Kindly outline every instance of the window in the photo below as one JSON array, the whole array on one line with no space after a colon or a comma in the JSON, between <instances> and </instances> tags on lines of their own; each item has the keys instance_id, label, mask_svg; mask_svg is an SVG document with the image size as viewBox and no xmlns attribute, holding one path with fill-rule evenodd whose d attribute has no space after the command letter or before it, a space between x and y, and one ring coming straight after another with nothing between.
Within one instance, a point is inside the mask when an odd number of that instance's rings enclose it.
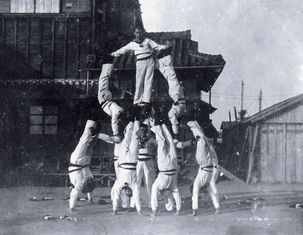
<instances>
[{"instance_id":1,"label":"window","mask_svg":"<svg viewBox=\"0 0 303 235\"><path fill-rule=\"evenodd\" d=\"M31 106L30 109L30 134L35 135L41 135L43 134L48 135L57 134L57 130L58 114L57 106Z\"/></svg>"},{"instance_id":2,"label":"window","mask_svg":"<svg viewBox=\"0 0 303 235\"><path fill-rule=\"evenodd\" d=\"M60 5L60 0L11 0L10 9L11 13L59 13Z\"/></svg>"}]
</instances>

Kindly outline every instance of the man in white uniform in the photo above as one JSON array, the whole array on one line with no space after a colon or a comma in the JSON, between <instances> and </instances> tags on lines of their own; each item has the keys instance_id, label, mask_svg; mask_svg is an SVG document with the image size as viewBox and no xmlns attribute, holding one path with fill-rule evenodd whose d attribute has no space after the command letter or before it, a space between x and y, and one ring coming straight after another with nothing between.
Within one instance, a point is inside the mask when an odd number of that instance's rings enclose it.
<instances>
[{"instance_id":1,"label":"man in white uniform","mask_svg":"<svg viewBox=\"0 0 303 235\"><path fill-rule=\"evenodd\" d=\"M98 93L98 100L100 104L103 111L111 117L111 123L113 134L114 135L113 139L116 143L121 141L121 133L119 133L119 118L124 111L123 108L116 104L112 99L112 94L109 89L109 78L111 77L113 69L113 57L109 56L110 55L105 55L103 59L103 61L102 70L99 78Z\"/></svg>"},{"instance_id":2,"label":"man in white uniform","mask_svg":"<svg viewBox=\"0 0 303 235\"><path fill-rule=\"evenodd\" d=\"M174 138L174 142L176 146L178 155L177 160L178 165L177 168L177 177L178 177L184 160L182 156L181 155L180 151L177 150L179 149L183 149L189 147L190 147L196 144L196 142L197 141L193 140L184 141L182 142L175 139ZM172 211L174 208L174 202L172 194L169 192L165 194L164 199L165 203L165 207L167 211Z\"/></svg>"},{"instance_id":3,"label":"man in white uniform","mask_svg":"<svg viewBox=\"0 0 303 235\"><path fill-rule=\"evenodd\" d=\"M155 172L154 159L156 156L156 147L157 143L155 139L151 134L149 125L148 125L141 123L140 132L142 134L139 139L139 145L140 145L138 157L137 170L137 179L139 187L141 186L142 180L144 177L144 181L147 193L147 204L148 208L151 208L151 194L152 184L154 183L155 179ZM134 207L134 200L131 200L131 207Z\"/></svg>"},{"instance_id":4,"label":"man in white uniform","mask_svg":"<svg viewBox=\"0 0 303 235\"><path fill-rule=\"evenodd\" d=\"M111 53L112 56L119 56L125 54L126 52L133 51L136 57L136 81L134 99L134 105L139 105L150 104L151 100L152 84L153 84L154 66L153 51L155 50L159 51L165 49L169 47L168 45L160 45L148 38L145 38L143 34L143 29L136 27L134 33L135 39L120 49L116 51Z\"/></svg>"},{"instance_id":5,"label":"man in white uniform","mask_svg":"<svg viewBox=\"0 0 303 235\"><path fill-rule=\"evenodd\" d=\"M141 211L141 207L139 187L137 181L136 171L136 167L138 159L138 152L139 146L138 137L138 133L140 126L139 120L134 122L130 122L127 126L125 132L124 138L119 149L117 164L119 169L117 179L112 189L113 214L116 215L118 208L118 204L122 189L125 190L127 195L134 198L136 208L139 215L142 215Z\"/></svg>"},{"instance_id":6,"label":"man in white uniform","mask_svg":"<svg viewBox=\"0 0 303 235\"><path fill-rule=\"evenodd\" d=\"M169 90L169 94L173 101L174 102L168 114L169 119L171 123L173 132L176 138L178 136L179 132L179 120L184 113L186 109L185 98L184 93L184 89L183 85L179 82L175 71L173 67L171 52L171 47L167 49L160 52L158 56L159 69L163 76L164 76L168 83ZM167 40L167 45L171 45L170 44Z\"/></svg>"},{"instance_id":7,"label":"man in white uniform","mask_svg":"<svg viewBox=\"0 0 303 235\"><path fill-rule=\"evenodd\" d=\"M83 133L75 149L71 155L69 166L68 171L69 169L69 177L73 188L72 189L70 195L69 207L71 212L74 211L76 205L77 199L79 193L88 193L88 198L90 202L92 200L91 193L95 187L93 180L93 176L89 168L94 147L96 144L97 138L96 131L96 127L97 123L92 120L87 120L85 128Z\"/></svg>"},{"instance_id":8,"label":"man in white uniform","mask_svg":"<svg viewBox=\"0 0 303 235\"><path fill-rule=\"evenodd\" d=\"M156 125L150 129L156 134L157 145L158 143L157 152L157 161L159 170L159 174L152 187L151 200L151 206L153 213L152 215L155 216L157 212L158 204L158 199L159 195L165 193L163 192L167 190L171 192L176 203L176 214L179 215L181 208L181 199L179 191L177 187L177 156L175 144L171 135L165 124L159 125L156 121Z\"/></svg>"},{"instance_id":9,"label":"man in white uniform","mask_svg":"<svg viewBox=\"0 0 303 235\"><path fill-rule=\"evenodd\" d=\"M197 142L196 157L197 162L199 166L198 173L195 179L193 186L192 199L192 204L193 214L195 217L198 209L198 204L199 190L204 186L211 182L210 187L208 188L211 199L216 210L219 210L220 208L218 191L215 183L217 175L217 172L212 172L218 168L218 161L216 155L214 155L214 148L210 144L207 139L202 129L197 121L189 121L187 124L190 128ZM214 177L212 180L212 176Z\"/></svg>"}]
</instances>

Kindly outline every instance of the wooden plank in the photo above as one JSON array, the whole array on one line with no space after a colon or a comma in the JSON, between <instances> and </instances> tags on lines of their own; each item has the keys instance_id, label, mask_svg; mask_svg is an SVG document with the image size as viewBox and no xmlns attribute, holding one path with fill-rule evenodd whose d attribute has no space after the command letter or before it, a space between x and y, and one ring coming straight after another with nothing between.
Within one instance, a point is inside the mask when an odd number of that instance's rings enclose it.
<instances>
[{"instance_id":1,"label":"wooden plank","mask_svg":"<svg viewBox=\"0 0 303 235\"><path fill-rule=\"evenodd\" d=\"M269 152L267 160L267 169L266 169L268 176L268 182L270 183L274 183L276 178L275 173L276 175L276 156L277 146L275 125L273 124L269 124L269 131L268 136L269 134L269 139L268 146Z\"/></svg>"},{"instance_id":2,"label":"wooden plank","mask_svg":"<svg viewBox=\"0 0 303 235\"><path fill-rule=\"evenodd\" d=\"M27 41L26 46L26 52L27 62L30 63L30 19L27 19L26 22L27 25L26 28Z\"/></svg>"},{"instance_id":3,"label":"wooden plank","mask_svg":"<svg viewBox=\"0 0 303 235\"><path fill-rule=\"evenodd\" d=\"M244 141L243 141L240 153L238 162L237 171L239 171L241 166L241 161L243 157L246 144L246 143L248 140L249 131L251 128L252 127L248 126L245 131L245 134Z\"/></svg>"},{"instance_id":4,"label":"wooden plank","mask_svg":"<svg viewBox=\"0 0 303 235\"><path fill-rule=\"evenodd\" d=\"M220 168L218 168L220 172L222 172L227 178L240 184L245 184L245 182L236 176L231 173L227 170L221 166L218 167Z\"/></svg>"},{"instance_id":5,"label":"wooden plank","mask_svg":"<svg viewBox=\"0 0 303 235\"><path fill-rule=\"evenodd\" d=\"M18 19L16 19L18 18L14 19L14 31L13 40L13 44L16 48L17 47L17 43L18 33Z\"/></svg>"},{"instance_id":6,"label":"wooden plank","mask_svg":"<svg viewBox=\"0 0 303 235\"><path fill-rule=\"evenodd\" d=\"M287 125L287 145L286 164L285 163L286 170L286 181L287 183L291 183L295 182L294 175L294 169L295 171L294 164L295 147L294 142L295 144L295 139L294 126L292 125Z\"/></svg>"},{"instance_id":7,"label":"wooden plank","mask_svg":"<svg viewBox=\"0 0 303 235\"><path fill-rule=\"evenodd\" d=\"M267 182L267 178L266 163L267 158L268 154L268 124L263 124L260 132L261 133L260 138L260 164L261 178L261 182Z\"/></svg>"},{"instance_id":8,"label":"wooden plank","mask_svg":"<svg viewBox=\"0 0 303 235\"><path fill-rule=\"evenodd\" d=\"M68 19L65 19L64 32L64 77L66 80L67 76L67 72L68 68L67 62L68 52L68 23L69 23Z\"/></svg>"},{"instance_id":9,"label":"wooden plank","mask_svg":"<svg viewBox=\"0 0 303 235\"><path fill-rule=\"evenodd\" d=\"M52 34L51 41L51 59L52 73L52 77L55 78L55 19L52 19L52 23L51 30Z\"/></svg>"},{"instance_id":10,"label":"wooden plank","mask_svg":"<svg viewBox=\"0 0 303 235\"><path fill-rule=\"evenodd\" d=\"M39 19L39 54L42 58L43 53L43 49L42 45L43 41L43 24L42 19ZM41 80L42 77L43 71L42 73L43 66L43 60L39 65L39 74Z\"/></svg>"},{"instance_id":11,"label":"wooden plank","mask_svg":"<svg viewBox=\"0 0 303 235\"><path fill-rule=\"evenodd\" d=\"M257 124L255 128L252 147L250 154L249 152L249 164L247 177L246 182L247 185L249 182L251 177L251 173L254 166L255 157L255 153L257 138L258 134L259 124Z\"/></svg>"},{"instance_id":12,"label":"wooden plank","mask_svg":"<svg viewBox=\"0 0 303 235\"><path fill-rule=\"evenodd\" d=\"M80 29L81 31L80 24L80 19L78 19L80 18L76 19L77 35L77 78L80 79Z\"/></svg>"},{"instance_id":13,"label":"wooden plank","mask_svg":"<svg viewBox=\"0 0 303 235\"><path fill-rule=\"evenodd\" d=\"M91 44L94 45L95 43L95 32L96 28L95 15L95 4L96 6L95 0L91 0L91 14L92 20L91 24L92 23L91 27L92 33L91 40Z\"/></svg>"},{"instance_id":14,"label":"wooden plank","mask_svg":"<svg viewBox=\"0 0 303 235\"><path fill-rule=\"evenodd\" d=\"M1 0L0 3L0 13L10 13L10 0Z\"/></svg>"},{"instance_id":15,"label":"wooden plank","mask_svg":"<svg viewBox=\"0 0 303 235\"><path fill-rule=\"evenodd\" d=\"M276 155L276 165L277 165L275 174L276 176L276 181L279 182L285 182L285 154L286 156L285 147L285 125L281 124L276 124L276 144L277 148Z\"/></svg>"}]
</instances>

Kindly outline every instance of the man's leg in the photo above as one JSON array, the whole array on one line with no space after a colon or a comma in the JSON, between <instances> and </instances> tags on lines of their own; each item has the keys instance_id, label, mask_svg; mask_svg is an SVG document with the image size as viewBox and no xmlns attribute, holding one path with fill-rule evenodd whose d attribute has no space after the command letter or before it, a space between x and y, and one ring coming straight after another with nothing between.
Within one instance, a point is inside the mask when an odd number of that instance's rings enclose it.
<instances>
[{"instance_id":1,"label":"man's leg","mask_svg":"<svg viewBox=\"0 0 303 235\"><path fill-rule=\"evenodd\" d=\"M207 183L207 179L209 172L204 171L200 169L199 169L193 185L192 200L192 206L193 214L195 217L198 209L198 205L199 193L201 187Z\"/></svg>"},{"instance_id":2,"label":"man's leg","mask_svg":"<svg viewBox=\"0 0 303 235\"><path fill-rule=\"evenodd\" d=\"M69 174L70 181L72 185L72 188L70 193L69 208L71 212L73 212L75 208L78 196L78 195L81 191L80 184L82 175L81 174L81 170L77 170L70 173ZM70 171L75 170L78 168L76 167L69 167L68 170Z\"/></svg>"},{"instance_id":3,"label":"man's leg","mask_svg":"<svg viewBox=\"0 0 303 235\"><path fill-rule=\"evenodd\" d=\"M99 78L98 91L98 100L100 104L102 104L108 100L110 100L112 99L112 95L109 89L109 79L111 76L113 68L113 64L103 64L102 66L102 70Z\"/></svg>"},{"instance_id":4,"label":"man's leg","mask_svg":"<svg viewBox=\"0 0 303 235\"><path fill-rule=\"evenodd\" d=\"M138 161L136 168L137 182L139 187L139 191L141 186L143 175L143 162ZM135 206L135 201L133 196L130 201L130 207L134 208Z\"/></svg>"},{"instance_id":5,"label":"man's leg","mask_svg":"<svg viewBox=\"0 0 303 235\"><path fill-rule=\"evenodd\" d=\"M212 200L214 206L217 211L220 207L219 199L219 195L218 190L216 185L216 181L219 174L219 172L218 168L213 168L213 171L210 182L209 193Z\"/></svg>"},{"instance_id":6,"label":"man's leg","mask_svg":"<svg viewBox=\"0 0 303 235\"><path fill-rule=\"evenodd\" d=\"M70 195L69 206L70 212L73 212L76 206L76 201L77 203L78 194L81 192L79 191L75 188L72 188L71 193L70 191Z\"/></svg>"},{"instance_id":7,"label":"man's leg","mask_svg":"<svg viewBox=\"0 0 303 235\"><path fill-rule=\"evenodd\" d=\"M111 116L111 123L113 134L114 135L121 135L121 133L119 133L119 118L120 116L123 112L124 111L123 108L122 108L114 102L112 101L108 101L104 106L103 108L104 112Z\"/></svg>"},{"instance_id":8,"label":"man's leg","mask_svg":"<svg viewBox=\"0 0 303 235\"><path fill-rule=\"evenodd\" d=\"M168 114L169 119L171 123L173 132L176 137L179 133L179 120L184 113L186 108L185 104L185 100L184 103L181 103L181 101L174 104L173 104L171 109L170 110Z\"/></svg>"},{"instance_id":9,"label":"man's leg","mask_svg":"<svg viewBox=\"0 0 303 235\"><path fill-rule=\"evenodd\" d=\"M154 60L155 59L151 58L146 61L147 64L144 82L144 94L143 92L142 102L149 103L151 102L152 87L153 83L154 71Z\"/></svg>"},{"instance_id":10,"label":"man's leg","mask_svg":"<svg viewBox=\"0 0 303 235\"><path fill-rule=\"evenodd\" d=\"M145 180L147 195L147 204L148 208L151 208L151 196L152 184L154 183L155 179L155 174L154 163L152 159L147 161L146 161L144 165L144 172Z\"/></svg>"},{"instance_id":11,"label":"man's leg","mask_svg":"<svg viewBox=\"0 0 303 235\"><path fill-rule=\"evenodd\" d=\"M134 102L133 100L134 105L141 103L142 101L143 96L144 92L144 79L146 71L146 63L143 63L146 61L137 61L136 64L136 82L135 87Z\"/></svg>"},{"instance_id":12,"label":"man's leg","mask_svg":"<svg viewBox=\"0 0 303 235\"><path fill-rule=\"evenodd\" d=\"M156 216L157 211L158 207L158 196L160 193L160 186L162 175L158 175L157 179L155 181L152 186L151 199L151 207L153 214L151 215Z\"/></svg>"},{"instance_id":13,"label":"man's leg","mask_svg":"<svg viewBox=\"0 0 303 235\"><path fill-rule=\"evenodd\" d=\"M121 192L121 187L119 182L118 181L116 185L115 183L112 189L112 201L113 211L113 215L116 215L118 210L118 204Z\"/></svg>"},{"instance_id":14,"label":"man's leg","mask_svg":"<svg viewBox=\"0 0 303 235\"><path fill-rule=\"evenodd\" d=\"M133 197L134 199L137 212L140 215L142 215L141 203L140 198L140 193L139 188L137 183L134 183L132 189L133 187Z\"/></svg>"},{"instance_id":15,"label":"man's leg","mask_svg":"<svg viewBox=\"0 0 303 235\"><path fill-rule=\"evenodd\" d=\"M172 191L172 195L175 201L176 205L176 214L179 215L180 215L181 205L181 198L180 193L177 187L176 182L175 185L173 187Z\"/></svg>"}]
</instances>

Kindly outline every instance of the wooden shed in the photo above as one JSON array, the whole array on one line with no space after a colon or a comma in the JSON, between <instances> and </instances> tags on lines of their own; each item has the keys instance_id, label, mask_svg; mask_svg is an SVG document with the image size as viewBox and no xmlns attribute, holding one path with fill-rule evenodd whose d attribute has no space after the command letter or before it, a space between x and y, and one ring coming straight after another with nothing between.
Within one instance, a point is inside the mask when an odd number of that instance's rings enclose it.
<instances>
[{"instance_id":1,"label":"wooden shed","mask_svg":"<svg viewBox=\"0 0 303 235\"><path fill-rule=\"evenodd\" d=\"M276 104L240 122L222 126L223 132L224 151L226 168L230 170L235 174L239 176L248 183L256 181L270 183L303 183L303 101L303 95L298 95Z\"/></svg>"}]
</instances>

